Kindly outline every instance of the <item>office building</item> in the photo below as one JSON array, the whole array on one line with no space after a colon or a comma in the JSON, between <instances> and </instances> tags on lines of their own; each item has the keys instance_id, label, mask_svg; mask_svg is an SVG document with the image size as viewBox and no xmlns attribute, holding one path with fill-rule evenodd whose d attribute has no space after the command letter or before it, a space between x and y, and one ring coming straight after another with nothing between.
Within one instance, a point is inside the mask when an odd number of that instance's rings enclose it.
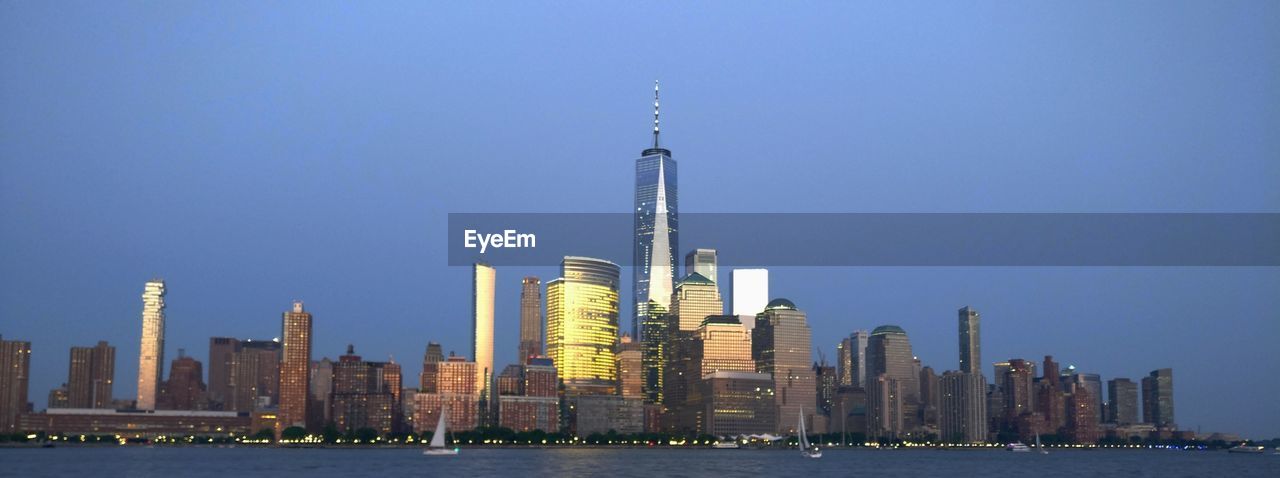
<instances>
[{"instance_id":1,"label":"office building","mask_svg":"<svg viewBox=\"0 0 1280 478\"><path fill-rule=\"evenodd\" d=\"M655 301L651 301L646 306L646 312L641 316L645 318L641 326L642 335L640 339L642 350L642 361L645 402L651 404L661 404L664 400L666 357L670 333L668 329L668 309Z\"/></svg>"},{"instance_id":2,"label":"office building","mask_svg":"<svg viewBox=\"0 0 1280 478\"><path fill-rule=\"evenodd\" d=\"M777 433L791 434L795 432L801 409L811 410L816 402L816 381L811 368L811 333L805 313L797 309L794 303L786 299L780 298L769 302L762 313L758 316L756 325L752 331L752 353L758 372L771 374L774 381L776 415L778 419Z\"/></svg>"},{"instance_id":3,"label":"office building","mask_svg":"<svg viewBox=\"0 0 1280 478\"><path fill-rule=\"evenodd\" d=\"M632 434L644 432L644 402L639 399L631 399L613 395L583 395L571 399L572 430L578 437L586 437L593 434L605 434L611 430L621 434Z\"/></svg>"},{"instance_id":4,"label":"office building","mask_svg":"<svg viewBox=\"0 0 1280 478\"><path fill-rule=\"evenodd\" d=\"M640 343L633 341L629 334L624 334L619 340L615 357L618 379L617 394L626 398L634 398L641 399L645 398L644 387L644 372L642 364L642 348Z\"/></svg>"},{"instance_id":5,"label":"office building","mask_svg":"<svg viewBox=\"0 0 1280 478\"><path fill-rule=\"evenodd\" d=\"M100 341L95 347L72 347L70 353L70 362L67 386L67 408L107 408L112 401L114 377L115 348L104 341Z\"/></svg>"},{"instance_id":6,"label":"office building","mask_svg":"<svg viewBox=\"0 0 1280 478\"><path fill-rule=\"evenodd\" d=\"M891 440L903 437L907 433L906 414L904 398L904 388L901 381L885 373L880 373L869 379L869 385L867 389L867 423L866 436L871 439L887 439Z\"/></svg>"},{"instance_id":7,"label":"office building","mask_svg":"<svg viewBox=\"0 0 1280 478\"><path fill-rule=\"evenodd\" d=\"M233 412L214 411L103 409L66 408L62 409L50 409L43 412L21 415L18 429L32 433L59 434L68 436L83 435L115 435L129 439L153 439L159 437L176 437L187 436L220 437L247 436L257 431L253 426L253 419L249 414Z\"/></svg>"},{"instance_id":8,"label":"office building","mask_svg":"<svg viewBox=\"0 0 1280 478\"><path fill-rule=\"evenodd\" d=\"M179 357L171 362L169 378L163 383L157 408L164 410L207 410L207 394L206 387L203 381L203 367L201 363L193 358L185 355L182 349L179 349Z\"/></svg>"},{"instance_id":9,"label":"office building","mask_svg":"<svg viewBox=\"0 0 1280 478\"><path fill-rule=\"evenodd\" d=\"M1092 387L1088 386L1085 379L1078 379L1069 384L1068 391L1069 395L1067 401L1068 410L1066 424L1067 439L1078 444L1093 444L1101 438L1100 425L1097 419L1098 414L1095 409L1097 402Z\"/></svg>"},{"instance_id":10,"label":"office building","mask_svg":"<svg viewBox=\"0 0 1280 478\"><path fill-rule=\"evenodd\" d=\"M539 278L530 276L522 279L522 286L520 300L520 337L518 353L518 358L521 363L527 363L529 358L542 355L543 325L541 282Z\"/></svg>"},{"instance_id":11,"label":"office building","mask_svg":"<svg viewBox=\"0 0 1280 478\"><path fill-rule=\"evenodd\" d=\"M668 308L677 270L679 217L678 213L677 166L669 150L661 147L659 142L658 89L655 81L654 119L653 142L651 147L644 150L635 162L634 240L633 247L633 298L632 335L643 338L647 336L640 328L645 319L648 302L654 301Z\"/></svg>"},{"instance_id":12,"label":"office building","mask_svg":"<svg viewBox=\"0 0 1280 478\"><path fill-rule=\"evenodd\" d=\"M685 256L685 275L697 273L714 282L718 282L717 261L717 251L714 249L703 249L699 248L691 251Z\"/></svg>"},{"instance_id":13,"label":"office building","mask_svg":"<svg viewBox=\"0 0 1280 478\"><path fill-rule=\"evenodd\" d=\"M675 325L682 331L692 331L697 330L708 316L718 316L724 314L724 306L716 284L709 279L695 272L684 277L675 287L675 291L670 299L670 314L676 318Z\"/></svg>"},{"instance_id":14,"label":"office building","mask_svg":"<svg viewBox=\"0 0 1280 478\"><path fill-rule=\"evenodd\" d=\"M883 374L896 382L900 395L898 399L902 404L895 409L905 416L893 419L903 421L903 428L896 430L895 436L912 433L922 424L918 418L920 393L918 364L912 352L909 339L905 331L896 325L883 325L874 329L868 337L866 352L867 361L866 372L868 377L877 377ZM868 385L869 398L873 393ZM869 409L869 414L876 411Z\"/></svg>"},{"instance_id":15,"label":"office building","mask_svg":"<svg viewBox=\"0 0 1280 478\"><path fill-rule=\"evenodd\" d=\"M769 282L767 269L735 269L731 272L730 297L732 315L740 315L754 316L764 311L769 301Z\"/></svg>"},{"instance_id":16,"label":"office building","mask_svg":"<svg viewBox=\"0 0 1280 478\"><path fill-rule=\"evenodd\" d=\"M140 345L139 365L137 379L137 393L136 408L142 410L155 410L159 392L160 383L163 379L163 361L165 330L165 303L166 287L163 280L157 279L146 282L142 296L143 305L142 314L142 329Z\"/></svg>"},{"instance_id":17,"label":"office building","mask_svg":"<svg viewBox=\"0 0 1280 478\"><path fill-rule=\"evenodd\" d=\"M718 370L701 377L691 395L693 399L689 406L696 411L692 414L698 418L693 430L700 434L720 436L734 436L773 433L778 429L772 377L768 374L745 371Z\"/></svg>"},{"instance_id":18,"label":"office building","mask_svg":"<svg viewBox=\"0 0 1280 478\"><path fill-rule=\"evenodd\" d=\"M1108 381L1108 396L1110 397L1108 409L1107 421L1119 425L1127 425L1139 423L1138 389L1137 384L1126 378L1117 378Z\"/></svg>"},{"instance_id":19,"label":"office building","mask_svg":"<svg viewBox=\"0 0 1280 478\"><path fill-rule=\"evenodd\" d=\"M1143 408L1143 422L1162 428L1177 428L1174 416L1173 385L1172 370L1168 368L1161 368L1153 371L1141 380Z\"/></svg>"},{"instance_id":20,"label":"office building","mask_svg":"<svg viewBox=\"0 0 1280 478\"><path fill-rule=\"evenodd\" d=\"M423 368L420 377L420 384L419 391L429 393L437 393L435 381L439 374L437 374L440 363L445 361L445 359L441 345L434 342L429 342L424 353L423 364Z\"/></svg>"},{"instance_id":21,"label":"office building","mask_svg":"<svg viewBox=\"0 0 1280 478\"><path fill-rule=\"evenodd\" d=\"M332 398L334 378L334 362L327 357L317 361L312 361L310 365L309 384L309 401L308 410L309 416L306 422L311 424L326 425L332 421Z\"/></svg>"},{"instance_id":22,"label":"office building","mask_svg":"<svg viewBox=\"0 0 1280 478\"><path fill-rule=\"evenodd\" d=\"M565 257L561 266L561 277L547 283L547 351L564 383L566 395L573 396L587 394L612 395L616 389L616 367L614 349L618 334L618 297L620 268L612 262L586 257Z\"/></svg>"}]
</instances>

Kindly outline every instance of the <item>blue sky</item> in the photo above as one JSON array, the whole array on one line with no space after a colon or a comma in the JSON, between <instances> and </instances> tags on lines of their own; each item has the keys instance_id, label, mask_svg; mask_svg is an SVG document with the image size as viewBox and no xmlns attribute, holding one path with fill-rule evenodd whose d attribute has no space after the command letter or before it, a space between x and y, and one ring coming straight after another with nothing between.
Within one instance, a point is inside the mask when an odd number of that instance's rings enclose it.
<instances>
[{"instance_id":1,"label":"blue sky","mask_svg":"<svg viewBox=\"0 0 1280 478\"><path fill-rule=\"evenodd\" d=\"M118 346L116 396L133 395L142 282L156 275L168 280L168 357L181 348L203 360L210 335L274 338L291 299L304 299L316 318L316 356L338 356L348 342L368 358L396 357L414 378L428 339L469 356L469 269L446 266L445 229L447 212L620 212L630 210L633 160L649 141L652 81L663 80L663 140L679 163L683 212L1280 212L1280 5L1273 2L830 3L703 3L687 6L591 2L518 5L279 3L4 2L0 11L0 335L33 341L32 401L43 408L47 391L65 380L69 347L106 339ZM1174 367L1178 423L1260 437L1280 436L1280 413L1261 405L1280 395L1280 379L1268 372L1280 334L1277 268L1154 268L776 268L771 288L809 313L816 343L831 357L838 335L891 322L905 327L923 361L941 371L957 367L956 309L969 303L983 311L983 361L1049 355L1090 372L1136 379L1155 368ZM497 363L515 358L519 278L529 272L554 278L554 268L498 270ZM681 248L715 246L684 237Z\"/></svg>"}]
</instances>

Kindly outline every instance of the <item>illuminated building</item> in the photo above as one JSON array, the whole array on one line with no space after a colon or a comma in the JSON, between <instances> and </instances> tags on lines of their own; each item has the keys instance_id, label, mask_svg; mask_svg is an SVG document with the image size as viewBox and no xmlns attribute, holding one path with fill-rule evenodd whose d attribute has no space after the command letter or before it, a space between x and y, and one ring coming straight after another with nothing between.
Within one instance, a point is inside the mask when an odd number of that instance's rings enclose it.
<instances>
[{"instance_id":1,"label":"illuminated building","mask_svg":"<svg viewBox=\"0 0 1280 478\"><path fill-rule=\"evenodd\" d=\"M895 430L895 434L910 433L916 431L918 423L917 415L919 408L920 395L919 378L909 339L905 331L896 325L883 325L874 329L868 338L866 352L867 360L866 371L869 377L876 377L883 374L897 382L900 392L901 406L896 409L902 414L903 427ZM867 385L869 396L873 394Z\"/></svg>"},{"instance_id":2,"label":"illuminated building","mask_svg":"<svg viewBox=\"0 0 1280 478\"><path fill-rule=\"evenodd\" d=\"M219 436L243 436L257 431L253 426L253 417L246 413L211 411L163 410L155 411L143 410L88 409L66 408L22 415L20 419L20 428L24 431L35 433L74 435L119 435L126 438L154 438L162 436L177 437L194 435L214 437Z\"/></svg>"},{"instance_id":3,"label":"illuminated building","mask_svg":"<svg viewBox=\"0 0 1280 478\"><path fill-rule=\"evenodd\" d=\"M757 318L752 334L752 354L758 372L771 374L773 378L778 421L778 433L794 435L797 422L790 417L798 417L802 407L811 411L816 402L816 382L811 370L811 334L804 312L798 310L790 300L780 298L771 301Z\"/></svg>"},{"instance_id":4,"label":"illuminated building","mask_svg":"<svg viewBox=\"0 0 1280 478\"><path fill-rule=\"evenodd\" d=\"M720 436L773 433L778 428L772 377L768 374L745 371L735 371L721 370L705 375L698 381L696 390L691 395L695 397L689 406L695 410L698 421L695 429L698 433Z\"/></svg>"},{"instance_id":5,"label":"illuminated building","mask_svg":"<svg viewBox=\"0 0 1280 478\"><path fill-rule=\"evenodd\" d=\"M731 272L730 285L730 298L732 315L739 315L754 316L764 311L769 301L768 269L735 269Z\"/></svg>"},{"instance_id":6,"label":"illuminated building","mask_svg":"<svg viewBox=\"0 0 1280 478\"><path fill-rule=\"evenodd\" d=\"M354 354L354 348L349 345L347 351L334 366L332 405L332 419L339 431L348 432L365 428L377 430L382 436L391 433L396 426L401 384L400 366L392 362L375 362L365 361L359 356Z\"/></svg>"},{"instance_id":7,"label":"illuminated building","mask_svg":"<svg viewBox=\"0 0 1280 478\"><path fill-rule=\"evenodd\" d=\"M477 365L475 380L482 404L489 404L493 376L496 372L493 365L493 337L496 270L487 264L475 263L473 267L473 293L472 308L473 330L472 355Z\"/></svg>"},{"instance_id":8,"label":"illuminated building","mask_svg":"<svg viewBox=\"0 0 1280 478\"><path fill-rule=\"evenodd\" d=\"M960 371L947 371L939 378L940 400L940 440L949 443L981 443L986 441L988 429L986 394L986 379L980 374L973 374Z\"/></svg>"},{"instance_id":9,"label":"illuminated building","mask_svg":"<svg viewBox=\"0 0 1280 478\"><path fill-rule=\"evenodd\" d=\"M676 322L680 331L692 331L698 329L706 317L714 315L718 316L724 314L724 306L716 284L709 279L695 272L688 275L675 286L675 290L670 302L670 314L676 317Z\"/></svg>"},{"instance_id":10,"label":"illuminated building","mask_svg":"<svg viewBox=\"0 0 1280 478\"><path fill-rule=\"evenodd\" d=\"M303 301L294 301L292 310L283 314L283 357L280 364L279 408L277 434L285 428L297 426L314 430L319 424L307 425L310 389L310 371L312 340L312 315L304 310Z\"/></svg>"},{"instance_id":11,"label":"illuminated building","mask_svg":"<svg viewBox=\"0 0 1280 478\"><path fill-rule=\"evenodd\" d=\"M668 308L676 273L678 246L678 218L677 165L670 152L659 145L658 100L658 87L655 81L654 119L653 142L652 147L645 149L635 163L634 239L633 246L633 303L632 335L643 339L648 336L640 327L645 320L648 302L654 301Z\"/></svg>"},{"instance_id":12,"label":"illuminated building","mask_svg":"<svg viewBox=\"0 0 1280 478\"><path fill-rule=\"evenodd\" d=\"M1173 383L1171 368L1161 368L1153 371L1141 380L1143 408L1143 422L1151 424L1159 428L1177 428L1174 419Z\"/></svg>"},{"instance_id":13,"label":"illuminated building","mask_svg":"<svg viewBox=\"0 0 1280 478\"><path fill-rule=\"evenodd\" d=\"M618 377L617 384L617 394L627 398L644 398L644 371L642 365L642 348L640 343L633 341L629 334L624 334L619 340L615 356Z\"/></svg>"},{"instance_id":14,"label":"illuminated building","mask_svg":"<svg viewBox=\"0 0 1280 478\"><path fill-rule=\"evenodd\" d=\"M30 342L10 340L5 340L0 335L0 433L13 433L16 429L18 416L27 410L31 348Z\"/></svg>"},{"instance_id":15,"label":"illuminated building","mask_svg":"<svg viewBox=\"0 0 1280 478\"><path fill-rule=\"evenodd\" d=\"M1066 407L1057 364L1050 356L1044 356L1042 377L1036 385L1036 409L1045 420L1043 433L1055 433L1066 424Z\"/></svg>"},{"instance_id":16,"label":"illuminated building","mask_svg":"<svg viewBox=\"0 0 1280 478\"><path fill-rule=\"evenodd\" d=\"M1101 437L1100 426L1097 420L1097 413L1096 409L1097 400L1091 387L1087 386L1084 379L1072 381L1069 387L1069 397L1067 401L1068 410L1066 424L1067 438L1077 444L1093 444Z\"/></svg>"},{"instance_id":17,"label":"illuminated building","mask_svg":"<svg viewBox=\"0 0 1280 478\"><path fill-rule=\"evenodd\" d=\"M536 358L530 360L528 365L524 366L524 383L521 394L526 396L541 397L554 397L558 396L559 381L557 371L552 360L544 358Z\"/></svg>"},{"instance_id":18,"label":"illuminated building","mask_svg":"<svg viewBox=\"0 0 1280 478\"><path fill-rule=\"evenodd\" d=\"M496 389L497 395L520 395L523 384L523 367L520 365L512 364L506 366L496 379Z\"/></svg>"},{"instance_id":19,"label":"illuminated building","mask_svg":"<svg viewBox=\"0 0 1280 478\"><path fill-rule=\"evenodd\" d=\"M136 408L142 410L155 410L162 374L165 331L165 300L166 288L163 280L156 279L146 282L143 295L142 328L140 344L139 366L137 378L137 393Z\"/></svg>"},{"instance_id":20,"label":"illuminated building","mask_svg":"<svg viewBox=\"0 0 1280 478\"><path fill-rule=\"evenodd\" d=\"M423 392L432 393L436 392L435 379L436 381L439 363L445 361L441 345L434 342L429 342L424 353L423 364L423 370L420 376L420 385L419 390Z\"/></svg>"},{"instance_id":21,"label":"illuminated building","mask_svg":"<svg viewBox=\"0 0 1280 478\"><path fill-rule=\"evenodd\" d=\"M541 283L539 277L525 277L522 281L522 287L520 299L520 338L518 354L518 358L521 364L526 363L530 357L541 356L543 352L542 347L543 324Z\"/></svg>"},{"instance_id":22,"label":"illuminated building","mask_svg":"<svg viewBox=\"0 0 1280 478\"><path fill-rule=\"evenodd\" d=\"M642 363L644 378L644 391L646 403L659 404L664 401L664 381L666 362L666 345L668 341L667 318L667 308L654 301L650 301L646 308L646 313L641 316L646 320L641 324L642 336L641 341L642 353ZM661 411L661 406L656 408Z\"/></svg>"},{"instance_id":23,"label":"illuminated building","mask_svg":"<svg viewBox=\"0 0 1280 478\"><path fill-rule=\"evenodd\" d=\"M675 358L669 363L677 365L670 369L668 384L672 391L665 403L668 409L668 427L676 431L698 430L704 428L706 405L712 401L699 395L710 390L700 384L704 377L720 371L755 372L756 364L752 356L751 337L735 315L712 315L706 317L694 332L682 332L683 337L673 349L679 351L682 357Z\"/></svg>"},{"instance_id":24,"label":"illuminated building","mask_svg":"<svg viewBox=\"0 0 1280 478\"><path fill-rule=\"evenodd\" d=\"M115 347L101 340L95 347L71 347L69 373L67 385L67 408L107 408L112 400L114 377Z\"/></svg>"},{"instance_id":25,"label":"illuminated building","mask_svg":"<svg viewBox=\"0 0 1280 478\"><path fill-rule=\"evenodd\" d=\"M543 358L532 358L526 366L508 366L503 375L512 375L518 385L510 394L501 394L498 398L498 418L500 426L518 431L542 430L549 432L558 431L560 414L556 372L551 360ZM500 388L507 387L500 384Z\"/></svg>"},{"instance_id":26,"label":"illuminated building","mask_svg":"<svg viewBox=\"0 0 1280 478\"><path fill-rule=\"evenodd\" d=\"M565 385L565 394L571 396L589 394L609 395L614 393L616 385L616 365L614 359L614 349L618 334L618 297L620 268L615 264L605 260L583 257L565 257L561 266L561 277L549 282L547 288L547 351Z\"/></svg>"},{"instance_id":27,"label":"illuminated building","mask_svg":"<svg viewBox=\"0 0 1280 478\"><path fill-rule=\"evenodd\" d=\"M479 398L475 380L476 364L461 357L451 355L445 361L435 362L434 373L430 380L432 384L432 391L422 391L415 396L413 424L420 431L433 429L438 420L442 408L448 408L448 429L454 432L472 430L478 426Z\"/></svg>"},{"instance_id":28,"label":"illuminated building","mask_svg":"<svg viewBox=\"0 0 1280 478\"><path fill-rule=\"evenodd\" d=\"M1034 392L1033 385L1034 363L1021 359L1012 359L1008 361L1008 366L1000 380L1004 400L1003 415L1005 422L1005 428L1017 430L1020 434L1025 435L1028 431L1025 426L1019 426L1019 417L1034 414L1038 417L1042 417L1034 409Z\"/></svg>"},{"instance_id":29,"label":"illuminated building","mask_svg":"<svg viewBox=\"0 0 1280 478\"><path fill-rule=\"evenodd\" d=\"M685 274L697 273L705 277L713 282L717 282L718 271L717 270L717 251L714 249L703 249L699 248L691 251L685 256Z\"/></svg>"}]
</instances>

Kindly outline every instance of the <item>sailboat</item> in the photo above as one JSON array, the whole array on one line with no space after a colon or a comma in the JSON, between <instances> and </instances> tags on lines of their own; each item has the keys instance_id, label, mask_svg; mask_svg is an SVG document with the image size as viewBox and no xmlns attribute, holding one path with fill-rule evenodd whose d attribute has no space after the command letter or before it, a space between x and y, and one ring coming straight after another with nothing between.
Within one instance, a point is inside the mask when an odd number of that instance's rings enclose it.
<instances>
[{"instance_id":1,"label":"sailboat","mask_svg":"<svg viewBox=\"0 0 1280 478\"><path fill-rule=\"evenodd\" d=\"M440 456L457 455L459 451L458 447L450 448L446 448L445 443L447 416L448 406L442 406L438 423L433 434L432 440L427 448L423 450L423 455L436 455Z\"/></svg>"},{"instance_id":2,"label":"sailboat","mask_svg":"<svg viewBox=\"0 0 1280 478\"><path fill-rule=\"evenodd\" d=\"M817 447L813 446L809 443L805 429L805 425L803 412L803 408L801 406L798 417L799 445L802 451L803 456L807 458L821 458L822 454L821 450Z\"/></svg>"},{"instance_id":3,"label":"sailboat","mask_svg":"<svg viewBox=\"0 0 1280 478\"><path fill-rule=\"evenodd\" d=\"M1036 430L1035 441L1035 445L1037 449L1040 454L1047 454L1049 453L1044 447L1041 442L1039 433Z\"/></svg>"}]
</instances>

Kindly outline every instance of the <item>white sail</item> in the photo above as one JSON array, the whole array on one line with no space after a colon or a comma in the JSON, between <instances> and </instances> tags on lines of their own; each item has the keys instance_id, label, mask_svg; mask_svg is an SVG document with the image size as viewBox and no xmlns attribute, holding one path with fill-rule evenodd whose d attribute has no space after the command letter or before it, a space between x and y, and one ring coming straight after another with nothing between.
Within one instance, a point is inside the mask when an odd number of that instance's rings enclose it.
<instances>
[{"instance_id":1,"label":"white sail","mask_svg":"<svg viewBox=\"0 0 1280 478\"><path fill-rule=\"evenodd\" d=\"M799 439L800 447L803 451L809 449L809 443L807 439L803 414L802 406L798 416L799 428Z\"/></svg>"},{"instance_id":2,"label":"white sail","mask_svg":"<svg viewBox=\"0 0 1280 478\"><path fill-rule=\"evenodd\" d=\"M429 445L432 448L443 448L445 445L445 439L447 416L447 406L441 406L441 413L431 441Z\"/></svg>"}]
</instances>

